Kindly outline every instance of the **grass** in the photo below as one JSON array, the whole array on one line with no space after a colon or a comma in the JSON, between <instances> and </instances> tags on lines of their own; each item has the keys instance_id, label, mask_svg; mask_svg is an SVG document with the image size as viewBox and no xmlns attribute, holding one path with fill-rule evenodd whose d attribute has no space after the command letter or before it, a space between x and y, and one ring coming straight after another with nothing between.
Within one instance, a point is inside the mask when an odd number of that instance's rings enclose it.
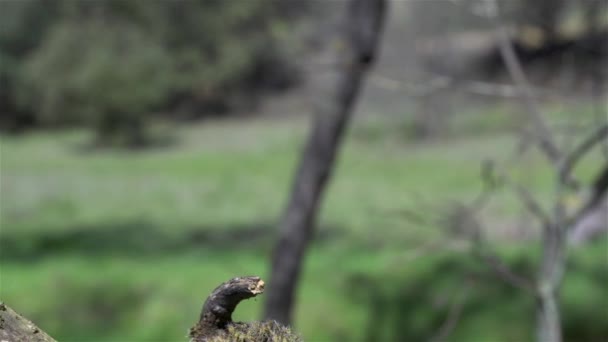
<instances>
[{"instance_id":1,"label":"grass","mask_svg":"<svg viewBox=\"0 0 608 342\"><path fill-rule=\"evenodd\" d=\"M207 294L218 284L236 275L267 275L276 219L283 208L307 125L297 120L216 121L179 128L177 145L142 151L88 151L82 148L89 137L82 131L1 136L0 185L1 260L0 298L62 341L183 341ZM405 141L396 135L360 134L371 130L364 122L350 131L322 210L317 237L308 256L299 291L295 327L307 341L359 340L373 333L374 305L379 301L391 308L380 336L385 340L401 336L416 340L428 338L442 323L451 301L443 295L469 272L482 272L461 250L422 248L441 239L442 230L433 223L413 224L398 213L405 208L424 211L439 203L473 198L479 190L479 164L482 159L507 157L515 143L505 132L451 137L449 141L421 144ZM454 331L455 340L486 340L496 332L507 333L500 320L511 319L518 330L502 336L511 340L530 337L531 303L493 282L478 280L483 296L472 302L467 321ZM521 177L541 199L551 196L552 174L533 152ZM522 213L515 200L505 194L499 195L490 217L496 222L513 224ZM239 305L235 319L252 320L259 318L263 297ZM585 276L573 280L570 302L580 287L591 292L584 303L597 299L603 293ZM598 165L593 156L578 171L589 176ZM606 266L596 258L582 256L589 269ZM603 245L582 254L601 255ZM578 317L590 311L574 305ZM421 214L432 219L439 214L430 210ZM493 303L511 303L498 311ZM373 130L384 130L382 123L374 122Z\"/></svg>"}]
</instances>

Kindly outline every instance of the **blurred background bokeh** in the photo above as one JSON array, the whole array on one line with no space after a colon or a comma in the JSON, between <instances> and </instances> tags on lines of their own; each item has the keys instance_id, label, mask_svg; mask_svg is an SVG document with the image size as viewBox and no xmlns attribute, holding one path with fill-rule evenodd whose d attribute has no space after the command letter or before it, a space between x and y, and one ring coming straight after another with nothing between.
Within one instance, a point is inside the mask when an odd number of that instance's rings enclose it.
<instances>
[{"instance_id":1,"label":"blurred background bokeh","mask_svg":"<svg viewBox=\"0 0 608 342\"><path fill-rule=\"evenodd\" d=\"M277 226L316 104L328 95L340 42L335 40L347 0L192 0L170 1L118 0L90 1L0 0L0 298L58 339L68 341L182 341L196 319L204 298L218 284L236 275L268 275ZM322 207L318 228L300 280L294 327L308 341L441 341L526 341L534 338L535 300L493 275L471 250L471 238L461 208L475 199L485 185L479 171L487 160L504 161L518 154L511 176L548 208L554 195L554 169L536 149L519 150L526 122L522 101L502 61L495 33L497 23L483 16L482 0L443 1L391 0L379 57L367 78ZM502 18L547 123L563 150L569 149L606 120L608 9L604 0L501 0ZM608 210L603 202L573 234L561 298L564 338L574 341L604 341L608 335L608 261L607 242ZM538 262L540 226L513 192L500 190L479 215L490 245L516 272L533 277ZM608 158L606 142L584 157L575 172L586 185ZM235 319L258 320L264 296L240 304ZM584 199L572 192L564 201L575 208Z\"/></svg>"}]
</instances>

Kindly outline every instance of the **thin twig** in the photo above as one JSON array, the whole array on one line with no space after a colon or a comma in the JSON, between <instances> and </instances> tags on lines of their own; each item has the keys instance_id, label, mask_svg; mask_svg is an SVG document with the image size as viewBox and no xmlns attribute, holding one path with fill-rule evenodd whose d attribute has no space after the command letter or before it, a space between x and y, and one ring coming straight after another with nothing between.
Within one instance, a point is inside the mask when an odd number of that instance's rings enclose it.
<instances>
[{"instance_id":1,"label":"thin twig","mask_svg":"<svg viewBox=\"0 0 608 342\"><path fill-rule=\"evenodd\" d=\"M534 282L518 274L512 270L496 255L484 252L480 252L479 255L481 258L492 271L504 281L514 287L523 291L530 293L535 293L536 291L534 284Z\"/></svg>"},{"instance_id":2,"label":"thin twig","mask_svg":"<svg viewBox=\"0 0 608 342\"><path fill-rule=\"evenodd\" d=\"M592 187L592 192L588 199L572 217L567 221L566 225L566 229L570 229L574 227L593 209L600 204L608 191L608 165L607 163L596 177Z\"/></svg>"},{"instance_id":3,"label":"thin twig","mask_svg":"<svg viewBox=\"0 0 608 342\"><path fill-rule=\"evenodd\" d=\"M535 289L534 282L521 275L513 271L500 259L498 255L489 252L485 247L485 241L482 236L482 223L476 218L476 213L480 211L492 197L501 184L507 183L513 186L514 183L508 180L505 173L497 173L494 163L486 162L482 171L482 180L484 184L484 188L468 208L469 221L477 232L475 241L476 245L475 254L499 277L504 281L514 287L530 293L535 293ZM526 206L534 207L534 211L537 211L537 215L541 216L543 221L547 219L544 212L532 197L524 194L530 203Z\"/></svg>"},{"instance_id":4,"label":"thin twig","mask_svg":"<svg viewBox=\"0 0 608 342\"><path fill-rule=\"evenodd\" d=\"M469 292L469 283L468 286L461 290L461 291L453 300L450 306L446 319L441 326L438 331L438 333L429 341L438 342L445 341L452 332L456 326L461 317L465 302Z\"/></svg>"},{"instance_id":5,"label":"thin twig","mask_svg":"<svg viewBox=\"0 0 608 342\"><path fill-rule=\"evenodd\" d=\"M498 12L497 3L488 0L486 8L488 17L497 22L495 34L499 45L499 51L509 74L518 89L518 92L522 98L527 112L536 132L535 136L538 141L538 146L547 158L554 164L558 162L561 154L541 113L535 98L534 90L530 85L515 51L507 30L503 24Z\"/></svg>"},{"instance_id":6,"label":"thin twig","mask_svg":"<svg viewBox=\"0 0 608 342\"><path fill-rule=\"evenodd\" d=\"M582 157L596 145L601 143L604 139L608 138L608 123L605 123L582 141L566 156L559 170L559 176L560 180L563 184L567 184L572 177L572 172Z\"/></svg>"},{"instance_id":7,"label":"thin twig","mask_svg":"<svg viewBox=\"0 0 608 342\"><path fill-rule=\"evenodd\" d=\"M469 216L468 221L477 232L475 244L474 254L478 256L494 273L496 275L504 281L514 287L526 292L535 293L534 283L530 280L523 276L518 274L509 268L509 266L502 261L499 256L491 252L485 248L485 241L483 238L481 233L483 230L481 222L470 212L468 212Z\"/></svg>"},{"instance_id":8,"label":"thin twig","mask_svg":"<svg viewBox=\"0 0 608 342\"><path fill-rule=\"evenodd\" d=\"M457 88L466 92L477 95L509 98L520 97L520 93L517 87L509 84L488 82L473 80L460 80L450 77L442 75L437 75L426 81L421 83L415 83L399 80L383 75L375 71L370 80L371 83L383 89L391 91L402 91L411 97L425 97L446 89ZM553 90L540 88L534 88L537 98L558 97L560 98L566 95Z\"/></svg>"},{"instance_id":9,"label":"thin twig","mask_svg":"<svg viewBox=\"0 0 608 342\"><path fill-rule=\"evenodd\" d=\"M526 188L510 179L506 172L499 172L492 162L485 162L482 174L482 179L484 183L484 190L473 202L476 211L485 205L484 201L489 199L489 193L493 191L500 184L504 184L510 187L515 193L524 205L524 207L540 221L544 226L553 224L550 216L542 206Z\"/></svg>"},{"instance_id":10,"label":"thin twig","mask_svg":"<svg viewBox=\"0 0 608 342\"><path fill-rule=\"evenodd\" d=\"M534 293L535 291L534 283L530 280L523 276L518 274L509 268L509 266L503 262L497 254L491 252L485 248L485 241L481 235L482 228L481 224L477 218L472 216L470 217L470 221L478 232L476 242L476 247L473 253L478 256L493 272L496 275L504 281L512 286L525 292Z\"/></svg>"},{"instance_id":11,"label":"thin twig","mask_svg":"<svg viewBox=\"0 0 608 342\"><path fill-rule=\"evenodd\" d=\"M552 220L549 215L542 207L538 201L532 196L532 194L519 184L513 184L514 190L515 191L527 210L536 217L537 217L543 226L552 226Z\"/></svg>"}]
</instances>

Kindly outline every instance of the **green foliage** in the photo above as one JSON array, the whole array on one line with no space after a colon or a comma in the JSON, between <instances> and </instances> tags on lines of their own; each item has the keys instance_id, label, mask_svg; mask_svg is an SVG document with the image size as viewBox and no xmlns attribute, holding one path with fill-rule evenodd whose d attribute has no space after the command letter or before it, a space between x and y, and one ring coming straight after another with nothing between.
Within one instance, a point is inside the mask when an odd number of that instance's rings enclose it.
<instances>
[{"instance_id":1,"label":"green foliage","mask_svg":"<svg viewBox=\"0 0 608 342\"><path fill-rule=\"evenodd\" d=\"M41 132L20 136L1 136L0 233L1 298L59 340L92 341L185 341L188 328L196 321L205 298L220 283L238 274L268 274L268 258L276 234L274 222L283 207L306 124L273 119L248 122L211 122L179 128L180 143L165 149L132 153L118 150L84 155L73 148L90 138L83 130L56 134ZM445 235L437 226L423 222L414 224L403 219L401 210L443 200L475 198L479 190L479 160L495 155L508 155L516 140L509 136L464 136L445 144L405 144L397 139L381 140L363 139L353 132L348 138L320 217L319 230L303 271L293 329L307 341L358 341L367 338L374 313L370 296L375 293L391 308L378 316L384 319L377 340L391 339L400 330L400 336L431 337L444 322L453 302L464 299L463 313L449 339L453 341L519 341L533 335L534 303L491 275L465 251L452 251L436 241ZM575 341L606 335L606 240L573 251L562 295L566 336ZM530 154L530 166L521 177L539 200L552 196L552 177L541 155ZM521 223L517 202L501 192L494 199L488 224L496 223L497 230ZM531 274L539 250L528 244L520 247L499 247L508 262L520 272ZM241 302L234 315L234 321L257 321L264 297ZM584 160L578 173L592 175L598 166L599 153ZM436 211L420 210L420 214L431 221Z\"/></svg>"},{"instance_id":2,"label":"green foliage","mask_svg":"<svg viewBox=\"0 0 608 342\"><path fill-rule=\"evenodd\" d=\"M397 273L392 267L352 276L348 281L348 287L355 301L369 307L369 322L363 336L373 336L378 340L427 340L437 338L449 320L456 319L449 333L449 340L457 341L484 340L506 341L519 340L533 340L535 328L535 301L531 295L513 287L491 272L485 264L466 252L451 252L443 250L430 255ZM605 324L606 314L600 310L608 304L608 298L601 294L608 274L606 267L605 250L608 241L604 239L584 248L573 251L569 269L561 293L561 305L563 310L564 334L568 340L601 340L608 332ZM516 247L498 247L501 255L515 272L533 280L539 249L535 243Z\"/></svg>"},{"instance_id":3,"label":"green foliage","mask_svg":"<svg viewBox=\"0 0 608 342\"><path fill-rule=\"evenodd\" d=\"M207 1L203 0L171 1L118 0L95 2L25 0L2 2L4 11L0 11L0 20L3 24L0 33L0 76L8 91L0 101L0 107L5 107L8 117L17 120L18 113L28 113L37 124L87 124L96 129L100 137L126 136L138 141L144 133L143 125L154 111L190 108L190 115L200 115L208 111L227 110L245 97L255 97L256 91L265 87L272 77L285 81L292 76L280 68L285 64L283 44L278 38L277 28L281 26L283 10L276 0Z\"/></svg>"},{"instance_id":4,"label":"green foliage","mask_svg":"<svg viewBox=\"0 0 608 342\"><path fill-rule=\"evenodd\" d=\"M40 120L53 123L72 122L90 123L104 141L116 134L123 134L132 139L131 143L143 143L143 116L166 98L170 88L170 60L168 54L163 47L150 40L135 27L127 25L119 26L109 26L100 21L92 21L84 24L68 22L53 27L46 41L41 45L36 54L23 65L22 84L17 95L23 107L30 107L40 115Z\"/></svg>"}]
</instances>

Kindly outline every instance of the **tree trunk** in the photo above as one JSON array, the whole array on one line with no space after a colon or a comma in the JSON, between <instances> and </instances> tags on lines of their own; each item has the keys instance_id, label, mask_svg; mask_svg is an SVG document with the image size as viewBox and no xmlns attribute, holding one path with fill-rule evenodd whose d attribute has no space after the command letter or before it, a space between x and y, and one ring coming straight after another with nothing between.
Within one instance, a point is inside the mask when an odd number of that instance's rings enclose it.
<instances>
[{"instance_id":1,"label":"tree trunk","mask_svg":"<svg viewBox=\"0 0 608 342\"><path fill-rule=\"evenodd\" d=\"M265 307L265 317L276 320L284 324L290 324L295 291L302 264L302 260L309 242L313 235L316 216L326 183L330 177L336 154L346 126L348 122L365 73L369 68L375 57L386 7L386 0L350 0L342 40L343 55L335 87L324 105L317 109L313 127L304 150L293 185L290 198L279 224L279 238L274 251L269 287L268 298Z\"/></svg>"},{"instance_id":2,"label":"tree trunk","mask_svg":"<svg viewBox=\"0 0 608 342\"><path fill-rule=\"evenodd\" d=\"M560 223L554 227L545 227L551 231L545 233L543 237L543 253L537 292L538 299L537 310L537 341L542 342L562 342L560 310L559 303L559 292L562 282L565 265L565 240L563 234L564 230Z\"/></svg>"},{"instance_id":3,"label":"tree trunk","mask_svg":"<svg viewBox=\"0 0 608 342\"><path fill-rule=\"evenodd\" d=\"M559 310L559 306L557 301L558 295L550 292L545 294L540 294L540 304L538 305L537 320L537 341L542 342L558 342L562 340L561 333L561 322Z\"/></svg>"},{"instance_id":4,"label":"tree trunk","mask_svg":"<svg viewBox=\"0 0 608 342\"><path fill-rule=\"evenodd\" d=\"M48 335L31 322L14 311L3 303L0 303L0 341L8 341L12 342L14 341L43 342L55 342L57 341Z\"/></svg>"}]
</instances>

